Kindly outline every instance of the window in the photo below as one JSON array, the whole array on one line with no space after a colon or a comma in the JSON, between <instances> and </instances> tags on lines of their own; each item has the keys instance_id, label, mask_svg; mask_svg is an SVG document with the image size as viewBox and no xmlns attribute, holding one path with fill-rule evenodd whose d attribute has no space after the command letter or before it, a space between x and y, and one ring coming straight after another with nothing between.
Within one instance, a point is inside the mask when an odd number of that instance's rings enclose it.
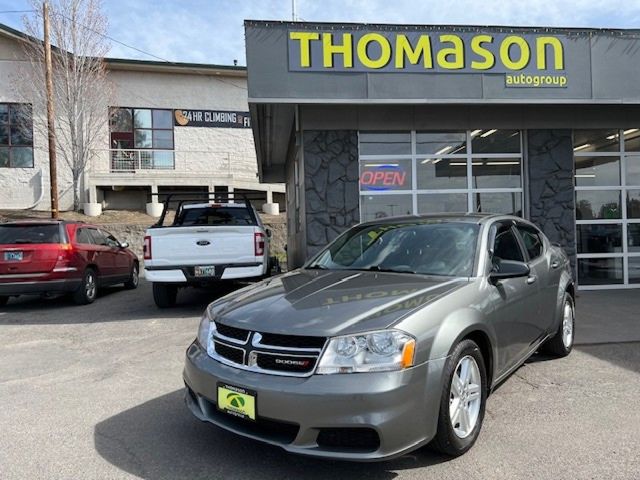
<instances>
[{"instance_id":1,"label":"window","mask_svg":"<svg viewBox=\"0 0 640 480\"><path fill-rule=\"evenodd\" d=\"M523 226L518 226L517 228L522 238L525 248L527 251L530 260L535 259L542 255L543 251L543 242L539 232L529 227Z\"/></svg>"},{"instance_id":2,"label":"window","mask_svg":"<svg viewBox=\"0 0 640 480\"><path fill-rule=\"evenodd\" d=\"M100 231L100 232L103 236L105 240L105 244L110 247L113 248L119 248L120 246L120 242L111 234L105 231Z\"/></svg>"},{"instance_id":3,"label":"window","mask_svg":"<svg viewBox=\"0 0 640 480\"><path fill-rule=\"evenodd\" d=\"M112 153L112 169L125 171L143 169L174 169L174 145L173 112L167 109L118 108L110 108L110 142Z\"/></svg>"},{"instance_id":4,"label":"window","mask_svg":"<svg viewBox=\"0 0 640 480\"><path fill-rule=\"evenodd\" d=\"M574 139L576 222L576 236L578 264L578 285L582 288L604 288L612 286L640 284L637 268L640 258L640 128L629 128L618 130L574 130Z\"/></svg>"},{"instance_id":5,"label":"window","mask_svg":"<svg viewBox=\"0 0 640 480\"><path fill-rule=\"evenodd\" d=\"M205 207L203 208L187 208L182 211L177 224L182 226L215 225L255 225L256 222L252 216L250 210L245 207Z\"/></svg>"},{"instance_id":6,"label":"window","mask_svg":"<svg viewBox=\"0 0 640 480\"><path fill-rule=\"evenodd\" d=\"M522 159L521 132L517 130L477 129L463 131L359 132L360 193L361 221L367 221L388 216L414 214L466 212L471 211L522 215Z\"/></svg>"},{"instance_id":7,"label":"window","mask_svg":"<svg viewBox=\"0 0 640 480\"><path fill-rule=\"evenodd\" d=\"M97 245L101 246L105 246L107 245L106 238L102 232L96 229L88 229L89 236L91 237L92 241L91 243Z\"/></svg>"},{"instance_id":8,"label":"window","mask_svg":"<svg viewBox=\"0 0 640 480\"><path fill-rule=\"evenodd\" d=\"M31 105L25 104L12 104L0 103L0 168L34 168L33 147L33 131L31 117Z\"/></svg>"},{"instance_id":9,"label":"window","mask_svg":"<svg viewBox=\"0 0 640 480\"><path fill-rule=\"evenodd\" d=\"M77 230L76 235L76 242L80 244L85 244L89 245L93 243L93 239L90 235L88 230L84 228L81 228Z\"/></svg>"},{"instance_id":10,"label":"window","mask_svg":"<svg viewBox=\"0 0 640 480\"><path fill-rule=\"evenodd\" d=\"M0 225L0 244L53 244L61 242L61 234L59 224L34 224L28 225L10 224L8 225Z\"/></svg>"},{"instance_id":11,"label":"window","mask_svg":"<svg viewBox=\"0 0 640 480\"><path fill-rule=\"evenodd\" d=\"M497 230L495 239L493 256L495 263L495 259L517 261L523 262L524 258L514 233L510 225L500 225Z\"/></svg>"}]
</instances>

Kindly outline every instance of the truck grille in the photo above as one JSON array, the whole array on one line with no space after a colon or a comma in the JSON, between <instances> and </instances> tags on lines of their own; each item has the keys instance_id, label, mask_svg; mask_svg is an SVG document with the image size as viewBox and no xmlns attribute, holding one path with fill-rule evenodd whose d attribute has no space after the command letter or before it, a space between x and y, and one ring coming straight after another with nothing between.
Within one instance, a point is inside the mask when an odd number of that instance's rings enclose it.
<instances>
[{"instance_id":1,"label":"truck grille","mask_svg":"<svg viewBox=\"0 0 640 480\"><path fill-rule=\"evenodd\" d=\"M255 332L234 327L215 322L216 329L213 333L213 351L209 350L212 357L221 362L241 369L263 373L292 376L307 376L313 373L323 348L326 341L326 337L302 336Z\"/></svg>"}]
</instances>

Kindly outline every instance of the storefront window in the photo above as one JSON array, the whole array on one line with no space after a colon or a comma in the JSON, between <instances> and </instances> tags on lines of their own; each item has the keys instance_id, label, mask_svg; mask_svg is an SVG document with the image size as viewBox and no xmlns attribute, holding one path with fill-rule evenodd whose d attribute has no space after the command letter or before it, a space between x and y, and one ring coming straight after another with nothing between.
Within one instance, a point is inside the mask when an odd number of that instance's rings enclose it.
<instances>
[{"instance_id":1,"label":"storefront window","mask_svg":"<svg viewBox=\"0 0 640 480\"><path fill-rule=\"evenodd\" d=\"M460 132L417 132L416 137L416 154L422 154L444 155L459 154L466 154L466 132L462 131Z\"/></svg>"},{"instance_id":2,"label":"storefront window","mask_svg":"<svg viewBox=\"0 0 640 480\"><path fill-rule=\"evenodd\" d=\"M34 166L33 151L33 130L31 116L31 105L25 104L5 104L0 103L0 168L31 168Z\"/></svg>"},{"instance_id":3,"label":"storefront window","mask_svg":"<svg viewBox=\"0 0 640 480\"><path fill-rule=\"evenodd\" d=\"M408 132L360 132L359 139L360 143L360 147L359 151L360 155L377 155L399 154L411 155L411 134Z\"/></svg>"},{"instance_id":4,"label":"storefront window","mask_svg":"<svg viewBox=\"0 0 640 480\"><path fill-rule=\"evenodd\" d=\"M418 213L423 214L436 212L451 213L459 213L466 212L468 208L468 195L465 193L437 193L433 194L418 194Z\"/></svg>"},{"instance_id":5,"label":"storefront window","mask_svg":"<svg viewBox=\"0 0 640 480\"><path fill-rule=\"evenodd\" d=\"M447 158L438 157L430 158L418 159L416 166L417 168L417 185L418 189L432 190L435 189L454 189L459 188L463 189L467 188L467 158Z\"/></svg>"},{"instance_id":6,"label":"storefront window","mask_svg":"<svg viewBox=\"0 0 640 480\"><path fill-rule=\"evenodd\" d=\"M630 128L618 130L574 130L574 138L576 218L577 228L578 286L590 288L600 288L640 282L638 271L640 264L640 128Z\"/></svg>"},{"instance_id":7,"label":"storefront window","mask_svg":"<svg viewBox=\"0 0 640 480\"><path fill-rule=\"evenodd\" d=\"M521 142L519 130L479 129L471 132L472 140L472 153L521 153Z\"/></svg>"},{"instance_id":8,"label":"storefront window","mask_svg":"<svg viewBox=\"0 0 640 480\"><path fill-rule=\"evenodd\" d=\"M482 193L478 192L474 194L474 210L478 212L487 213L496 213L522 216L522 195L518 192L488 192Z\"/></svg>"},{"instance_id":9,"label":"storefront window","mask_svg":"<svg viewBox=\"0 0 640 480\"><path fill-rule=\"evenodd\" d=\"M413 208L412 195L403 194L399 195L390 195L366 195L361 197L361 215L362 221L367 221L394 216L409 215L413 213Z\"/></svg>"},{"instance_id":10,"label":"storefront window","mask_svg":"<svg viewBox=\"0 0 640 480\"><path fill-rule=\"evenodd\" d=\"M604 219L618 219L622 218L622 213L620 199L620 192L615 190L607 191L580 190L576 192L576 220Z\"/></svg>"},{"instance_id":11,"label":"storefront window","mask_svg":"<svg viewBox=\"0 0 640 480\"><path fill-rule=\"evenodd\" d=\"M467 131L366 132L359 132L360 162L360 183L362 220L376 217L410 213L420 214L476 211L522 215L522 153L520 132L516 130L478 129Z\"/></svg>"},{"instance_id":12,"label":"storefront window","mask_svg":"<svg viewBox=\"0 0 640 480\"><path fill-rule=\"evenodd\" d=\"M620 157L602 156L576 156L575 161L575 182L576 186L619 186L621 181L620 172Z\"/></svg>"}]
</instances>

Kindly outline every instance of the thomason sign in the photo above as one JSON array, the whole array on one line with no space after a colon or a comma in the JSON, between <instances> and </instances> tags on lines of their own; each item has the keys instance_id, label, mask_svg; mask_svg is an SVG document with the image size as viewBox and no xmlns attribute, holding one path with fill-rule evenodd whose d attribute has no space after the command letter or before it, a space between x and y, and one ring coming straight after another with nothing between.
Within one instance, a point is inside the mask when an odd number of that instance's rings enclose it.
<instances>
[{"instance_id":1,"label":"thomason sign","mask_svg":"<svg viewBox=\"0 0 640 480\"><path fill-rule=\"evenodd\" d=\"M381 31L377 32L357 31L332 31L290 30L288 34L289 71L302 72L388 72L485 73L506 74L506 86L547 86L566 87L564 48L563 42L567 37L534 34L453 32Z\"/></svg>"}]
</instances>

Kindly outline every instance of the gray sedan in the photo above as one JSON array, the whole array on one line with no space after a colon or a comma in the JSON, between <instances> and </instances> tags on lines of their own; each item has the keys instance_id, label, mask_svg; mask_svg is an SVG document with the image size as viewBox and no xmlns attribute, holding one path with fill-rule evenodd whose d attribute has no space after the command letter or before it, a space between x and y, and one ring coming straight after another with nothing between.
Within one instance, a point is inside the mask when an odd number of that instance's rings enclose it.
<instances>
[{"instance_id":1,"label":"gray sedan","mask_svg":"<svg viewBox=\"0 0 640 480\"><path fill-rule=\"evenodd\" d=\"M202 318L197 338L188 348L184 373L187 405L197 418L250 438L277 445L293 453L354 460L375 460L395 457L427 444L448 455L461 455L474 445L483 423L487 395L537 350L559 358L571 353L574 328L574 285L568 258L560 248L553 245L537 227L521 218L501 215L462 214L455 216L417 216L385 219L358 225L348 230L302 268L233 293L210 304Z\"/></svg>"}]
</instances>

